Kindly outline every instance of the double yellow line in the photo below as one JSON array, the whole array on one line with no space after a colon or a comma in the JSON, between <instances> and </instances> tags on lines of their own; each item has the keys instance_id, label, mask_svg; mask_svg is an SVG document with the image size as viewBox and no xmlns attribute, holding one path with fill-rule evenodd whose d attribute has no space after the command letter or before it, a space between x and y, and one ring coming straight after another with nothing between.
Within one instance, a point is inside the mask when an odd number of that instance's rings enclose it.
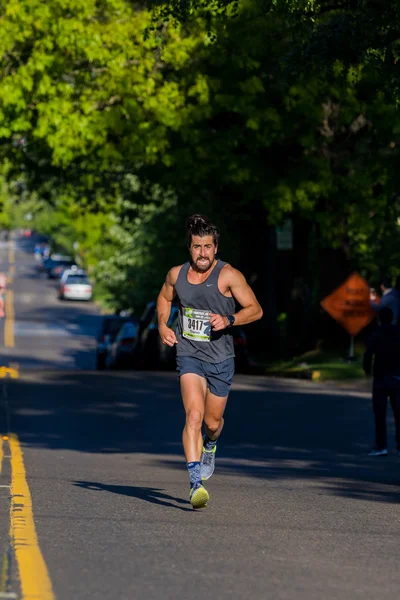
<instances>
[{"instance_id":1,"label":"double yellow line","mask_svg":"<svg viewBox=\"0 0 400 600\"><path fill-rule=\"evenodd\" d=\"M11 454L12 477L11 494L11 522L10 535L18 566L23 600L54 600L54 594L46 565L40 549L34 521L31 496L26 477L22 450L16 434L10 434L9 443Z\"/></svg>"},{"instance_id":2,"label":"double yellow line","mask_svg":"<svg viewBox=\"0 0 400 600\"><path fill-rule=\"evenodd\" d=\"M10 531L10 541L17 561L22 595L22 600L54 600L54 594L46 565L40 550L34 520L31 496L26 477L22 450L18 438L15 434L1 436L0 442L0 475L4 456L3 446L6 442L9 448L12 471L12 480L10 493L11 501L10 514L11 518ZM0 597L13 597L7 590L11 583L8 576L9 561L8 553L4 556L0 582Z\"/></svg>"},{"instance_id":3,"label":"double yellow line","mask_svg":"<svg viewBox=\"0 0 400 600\"><path fill-rule=\"evenodd\" d=\"M14 326L15 322L14 303L14 296L12 290L6 290L5 312L6 314L4 332L4 342L6 347L10 348L14 348L15 344Z\"/></svg>"},{"instance_id":4,"label":"double yellow line","mask_svg":"<svg viewBox=\"0 0 400 600\"><path fill-rule=\"evenodd\" d=\"M10 543L15 555L18 568L22 596L22 600L54 600L54 595L46 564L40 549L34 519L31 495L27 481L22 449L16 433L8 433L0 438L0 475L1 475L3 460L9 457L11 461L11 478L10 495L11 499L10 516ZM4 342L6 347L13 348L15 343L14 334L14 298L12 290L7 290L5 306L6 316L4 334ZM6 585L9 585L7 574L8 568L8 558L6 555L0 579L0 597L10 597L14 594L7 594ZM0 366L0 379L12 378L16 379L19 375L18 365L10 365L10 367ZM15 244L12 238L9 250L10 275L9 280L10 284L15 273ZM4 380L3 391L5 403L7 406L7 384ZM9 451L6 456L4 450L4 444L8 444Z\"/></svg>"}]
</instances>

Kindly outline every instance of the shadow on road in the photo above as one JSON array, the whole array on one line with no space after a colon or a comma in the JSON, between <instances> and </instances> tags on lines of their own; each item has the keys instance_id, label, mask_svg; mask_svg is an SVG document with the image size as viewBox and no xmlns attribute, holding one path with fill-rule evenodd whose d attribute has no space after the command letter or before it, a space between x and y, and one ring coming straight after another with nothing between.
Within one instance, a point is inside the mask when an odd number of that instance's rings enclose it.
<instances>
[{"instance_id":1,"label":"shadow on road","mask_svg":"<svg viewBox=\"0 0 400 600\"><path fill-rule=\"evenodd\" d=\"M79 481L75 481L74 485L78 487L90 490L110 492L111 493L137 498L151 503L186 511L192 512L193 508L177 506L174 502L179 504L190 505L188 501L181 498L175 497L165 494L161 488L156 488L129 486L111 485L97 482Z\"/></svg>"},{"instance_id":2,"label":"shadow on road","mask_svg":"<svg viewBox=\"0 0 400 600\"><path fill-rule=\"evenodd\" d=\"M320 483L333 494L353 498L362 498L372 501L400 502L400 461L397 457L373 458L365 456L373 437L373 420L370 400L366 395L320 388L311 384L269 382L267 378L239 376L229 399L226 414L226 425L218 449L218 476L232 475L270 482L282 482L289 490L292 481L308 481L318 488ZM24 373L22 380L7 381L12 430L17 432L25 446L52 449L64 449L88 453L147 453L159 464L171 469L184 468L181 441L184 414L175 373L135 372L131 373L61 372ZM105 486L116 493L139 494L146 500L175 500L164 495L156 488ZM394 438L391 424L389 431L390 441ZM175 459L182 456L182 465Z\"/></svg>"}]
</instances>

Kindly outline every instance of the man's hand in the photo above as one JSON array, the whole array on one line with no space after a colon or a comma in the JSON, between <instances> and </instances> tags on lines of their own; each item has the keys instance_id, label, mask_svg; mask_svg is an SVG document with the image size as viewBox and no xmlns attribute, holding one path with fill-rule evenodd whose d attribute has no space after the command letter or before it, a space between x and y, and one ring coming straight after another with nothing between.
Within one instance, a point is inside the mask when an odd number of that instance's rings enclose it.
<instances>
[{"instance_id":1,"label":"man's hand","mask_svg":"<svg viewBox=\"0 0 400 600\"><path fill-rule=\"evenodd\" d=\"M168 345L172 347L176 344L178 343L176 336L174 331L166 326L167 325L163 325L159 327L159 333L163 344Z\"/></svg>"},{"instance_id":2,"label":"man's hand","mask_svg":"<svg viewBox=\"0 0 400 600\"><path fill-rule=\"evenodd\" d=\"M225 329L229 325L229 321L227 317L216 314L210 313L210 323L214 331L217 331Z\"/></svg>"}]
</instances>

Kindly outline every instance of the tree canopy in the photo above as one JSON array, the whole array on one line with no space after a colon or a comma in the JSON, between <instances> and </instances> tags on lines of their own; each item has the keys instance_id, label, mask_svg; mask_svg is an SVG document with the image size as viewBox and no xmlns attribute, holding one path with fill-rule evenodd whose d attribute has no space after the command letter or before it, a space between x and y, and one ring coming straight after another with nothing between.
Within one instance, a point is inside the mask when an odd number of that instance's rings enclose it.
<instances>
[{"instance_id":1,"label":"tree canopy","mask_svg":"<svg viewBox=\"0 0 400 600\"><path fill-rule=\"evenodd\" d=\"M398 101L399 1L259 0L150 3L141 5L123 0L7 0L0 9L0 150L3 162L0 180L4 224L11 212L20 220L26 212L33 214L35 224L53 235L62 245L78 248L80 256L114 304L142 304L155 294L168 268L184 260L184 218L192 212L205 212L222 227L222 255L240 266L267 298L265 255L269 252L268 230L289 215L296 221L308 224L318 248L340 248L351 265L374 277L390 266L398 255Z\"/></svg>"}]
</instances>

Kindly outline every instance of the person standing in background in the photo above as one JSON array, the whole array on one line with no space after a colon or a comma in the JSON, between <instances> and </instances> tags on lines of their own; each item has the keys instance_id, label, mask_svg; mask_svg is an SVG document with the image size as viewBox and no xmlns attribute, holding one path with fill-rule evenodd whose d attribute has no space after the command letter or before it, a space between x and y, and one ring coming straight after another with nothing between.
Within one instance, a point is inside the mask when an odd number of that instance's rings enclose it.
<instances>
[{"instance_id":1,"label":"person standing in background","mask_svg":"<svg viewBox=\"0 0 400 600\"><path fill-rule=\"evenodd\" d=\"M392 279L389 277L384 277L381 282L380 287L382 295L379 305L376 301L377 297L375 290L371 290L370 296L371 306L378 316L380 311L385 307L390 308L392 312L392 325L398 325L400 297L397 290L392 287Z\"/></svg>"},{"instance_id":2,"label":"person standing in background","mask_svg":"<svg viewBox=\"0 0 400 600\"><path fill-rule=\"evenodd\" d=\"M393 317L392 310L386 306L381 309L378 314L379 324L368 341L363 364L365 373L369 375L373 371L373 408L375 423L375 446L369 451L369 456L384 456L388 455L386 423L387 403L389 397L395 419L397 452L400 457L400 329L392 323Z\"/></svg>"}]
</instances>

